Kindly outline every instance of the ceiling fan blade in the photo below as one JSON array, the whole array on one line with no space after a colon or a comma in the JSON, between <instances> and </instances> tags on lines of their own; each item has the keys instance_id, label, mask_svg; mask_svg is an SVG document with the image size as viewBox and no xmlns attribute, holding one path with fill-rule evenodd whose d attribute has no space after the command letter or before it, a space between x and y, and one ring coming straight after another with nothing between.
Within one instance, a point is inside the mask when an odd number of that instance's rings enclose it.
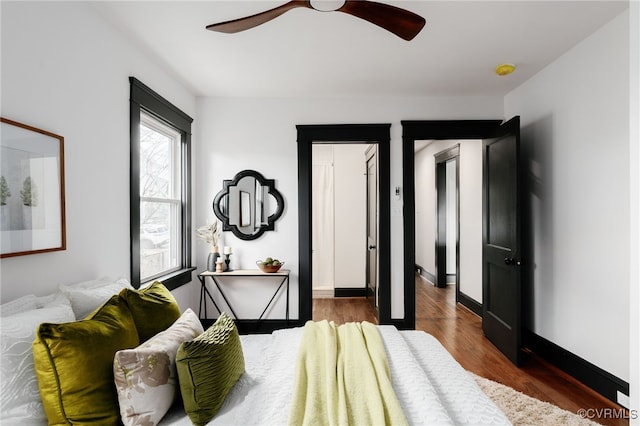
<instances>
[{"instance_id":1,"label":"ceiling fan blade","mask_svg":"<svg viewBox=\"0 0 640 426\"><path fill-rule=\"evenodd\" d=\"M426 22L424 18L410 11L393 6L372 1L351 0L347 0L344 5L336 10L368 21L385 29L408 41L413 39L422 29Z\"/></svg>"},{"instance_id":2,"label":"ceiling fan blade","mask_svg":"<svg viewBox=\"0 0 640 426\"><path fill-rule=\"evenodd\" d=\"M246 30L257 26L267 22L277 17L294 8L301 7L312 8L307 0L293 0L282 5L264 12L259 13L254 15L224 22L213 24L206 26L207 30L226 33L234 33Z\"/></svg>"}]
</instances>

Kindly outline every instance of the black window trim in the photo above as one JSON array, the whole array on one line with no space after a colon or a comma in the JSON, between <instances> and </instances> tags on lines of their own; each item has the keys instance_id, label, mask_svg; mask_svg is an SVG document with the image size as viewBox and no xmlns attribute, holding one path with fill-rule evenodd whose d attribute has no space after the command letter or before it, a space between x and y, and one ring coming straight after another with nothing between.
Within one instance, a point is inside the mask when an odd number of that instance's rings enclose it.
<instances>
[{"instance_id":1,"label":"black window trim","mask_svg":"<svg viewBox=\"0 0 640 426\"><path fill-rule=\"evenodd\" d=\"M191 127L193 119L134 77L129 77L130 85L130 276L132 285L136 288L140 287L140 252L140 171L139 130L141 110L178 130L182 137L181 149L182 163L182 198L181 202L182 218L182 264L179 270L170 272L166 275L155 279L162 282L168 289L172 290L190 282L192 278L192 273L196 268L191 266L192 251L191 246L192 225L191 218Z\"/></svg>"}]
</instances>

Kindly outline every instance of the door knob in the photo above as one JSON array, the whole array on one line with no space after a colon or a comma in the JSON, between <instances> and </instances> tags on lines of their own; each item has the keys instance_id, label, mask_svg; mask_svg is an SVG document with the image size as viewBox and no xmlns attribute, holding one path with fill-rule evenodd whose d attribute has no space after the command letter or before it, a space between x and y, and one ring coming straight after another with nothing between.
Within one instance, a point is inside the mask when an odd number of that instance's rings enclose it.
<instances>
[{"instance_id":1,"label":"door knob","mask_svg":"<svg viewBox=\"0 0 640 426\"><path fill-rule=\"evenodd\" d=\"M521 266L522 262L520 260L512 258L507 257L505 258L504 259L504 263L507 265Z\"/></svg>"},{"instance_id":2,"label":"door knob","mask_svg":"<svg viewBox=\"0 0 640 426\"><path fill-rule=\"evenodd\" d=\"M369 250L376 249L376 246L374 245L369 245L368 248Z\"/></svg>"}]
</instances>

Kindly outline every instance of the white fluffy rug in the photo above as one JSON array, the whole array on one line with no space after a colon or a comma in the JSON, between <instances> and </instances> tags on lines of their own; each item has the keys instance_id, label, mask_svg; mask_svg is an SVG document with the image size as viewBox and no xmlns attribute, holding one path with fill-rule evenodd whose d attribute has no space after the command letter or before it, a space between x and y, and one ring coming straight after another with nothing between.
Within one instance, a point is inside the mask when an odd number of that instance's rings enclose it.
<instances>
[{"instance_id":1,"label":"white fluffy rug","mask_svg":"<svg viewBox=\"0 0 640 426\"><path fill-rule=\"evenodd\" d=\"M509 387L482 377L472 374L480 387L496 404L507 416L512 423L517 426L524 426L529 425L533 426L548 425L581 426L592 426L599 424L587 419L583 418L576 414L562 409L550 403L544 402L517 391Z\"/></svg>"}]
</instances>

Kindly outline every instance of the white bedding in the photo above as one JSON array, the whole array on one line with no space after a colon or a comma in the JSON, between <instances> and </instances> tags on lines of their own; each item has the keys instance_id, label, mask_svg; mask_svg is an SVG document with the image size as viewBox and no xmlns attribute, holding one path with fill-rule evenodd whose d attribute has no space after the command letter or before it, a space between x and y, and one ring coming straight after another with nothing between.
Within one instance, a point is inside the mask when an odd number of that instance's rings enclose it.
<instances>
[{"instance_id":1,"label":"white bedding","mask_svg":"<svg viewBox=\"0 0 640 426\"><path fill-rule=\"evenodd\" d=\"M393 326L379 326L387 352L394 388L410 424L419 425L509 425L509 421L494 403L482 392L473 379L453 358L435 338L421 331L399 331ZM293 373L299 342L304 328L277 330L271 335L241 336L246 366L246 371L228 396L222 408L210 424L215 425L287 425L294 377ZM160 425L192 425L180 406L173 408L162 421Z\"/></svg>"}]
</instances>

